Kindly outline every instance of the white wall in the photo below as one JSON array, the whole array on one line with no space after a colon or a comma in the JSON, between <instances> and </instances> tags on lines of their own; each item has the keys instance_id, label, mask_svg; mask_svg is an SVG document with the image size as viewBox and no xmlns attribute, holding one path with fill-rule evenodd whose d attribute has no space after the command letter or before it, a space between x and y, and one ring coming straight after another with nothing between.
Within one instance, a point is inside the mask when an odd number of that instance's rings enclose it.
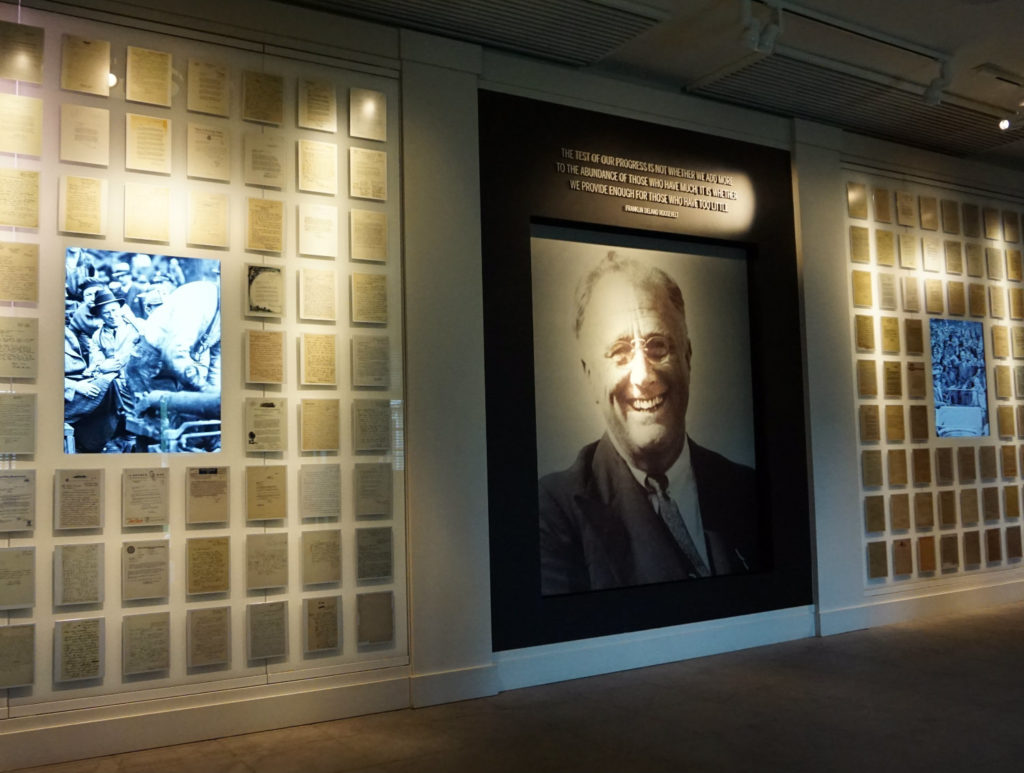
<instances>
[{"instance_id":1,"label":"white wall","mask_svg":"<svg viewBox=\"0 0 1024 773\"><path fill-rule=\"evenodd\" d=\"M850 332L846 210L846 181L852 170L864 170L919 184L971 191L978 196L1013 202L1018 210L1024 190L1024 174L908 148L801 121L795 121L794 149L801 231L809 419L812 454L812 483L820 633L824 635L1024 599L1024 566L1009 564L999 569L872 588L866 580L859 455Z\"/></svg>"},{"instance_id":2,"label":"white wall","mask_svg":"<svg viewBox=\"0 0 1024 773\"><path fill-rule=\"evenodd\" d=\"M485 418L476 85L481 53L476 46L452 44L419 33L403 33L403 125L406 288L408 424L412 692L414 706L489 694L496 690L491 667Z\"/></svg>"},{"instance_id":3,"label":"white wall","mask_svg":"<svg viewBox=\"0 0 1024 773\"><path fill-rule=\"evenodd\" d=\"M33 5L78 14L97 7L107 13L200 29L333 54L346 51L368 66L400 60L404 174L406 360L411 698L389 674L386 688L345 705L370 712L406 702L421 705L488 694L494 691L812 635L816 624L812 607L680 627L491 655L490 628L479 196L476 96L478 86L794 150L806 319L808 409L822 629L826 633L949 609L958 603L987 604L1024 596L1021 582L982 581L952 589L881 597L865 597L862 565L858 478L849 357L843 216L843 163L864 163L1024 194L1022 176L874 141L803 122L790 121L661 89L611 80L421 35L354 23L267 2L183 0L170 13L162 0L119 2L99 0L68 4L37 0ZM5 751L48 744L51 759L88 734L91 744L76 748L90 755L275 725L279 696L253 704L241 695L216 725L197 727L214 712L186 713L174 732L133 732L148 719L104 718L100 733L85 734L57 718L44 727L0 726L0 757L25 765L42 759L6 756ZM303 705L302 722L341 714L338 692L312 690L289 699Z\"/></svg>"}]
</instances>

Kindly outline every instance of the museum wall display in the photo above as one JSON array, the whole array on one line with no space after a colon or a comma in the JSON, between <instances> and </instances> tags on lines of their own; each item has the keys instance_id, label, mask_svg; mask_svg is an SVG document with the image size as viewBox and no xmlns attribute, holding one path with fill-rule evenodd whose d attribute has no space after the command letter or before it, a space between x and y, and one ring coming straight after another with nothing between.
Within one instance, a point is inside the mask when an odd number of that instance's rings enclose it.
<instances>
[{"instance_id":1,"label":"museum wall display","mask_svg":"<svg viewBox=\"0 0 1024 773\"><path fill-rule=\"evenodd\" d=\"M798 123L795 155L799 168L809 389L809 424L812 432L819 626L827 634L1019 600L1022 594L1017 403L1014 381L1021 342L1013 349L1021 312L1019 219L1023 192L1019 173L871 141L831 129Z\"/></svg>"},{"instance_id":2,"label":"museum wall display","mask_svg":"<svg viewBox=\"0 0 1024 773\"><path fill-rule=\"evenodd\" d=\"M261 46L217 44L2 5L0 11L0 391L0 680L8 719L71 709L350 674L407 664L403 359L397 82L384 71L268 55ZM64 373L57 370L63 337Z\"/></svg>"},{"instance_id":3,"label":"museum wall display","mask_svg":"<svg viewBox=\"0 0 1024 773\"><path fill-rule=\"evenodd\" d=\"M810 564L795 252L789 157L782 151L490 92L481 92L481 160L493 626L495 647L500 650L805 605L810 602Z\"/></svg>"},{"instance_id":4,"label":"museum wall display","mask_svg":"<svg viewBox=\"0 0 1024 773\"><path fill-rule=\"evenodd\" d=\"M252 0L182 0L170 15L159 0L119 3L85 0L68 16L0 3L0 574L0 769L434 703L1021 598L1020 518L1019 251L1014 218L1024 212L1024 186L1011 172L428 35ZM687 403L664 399L685 421L690 467L726 469L756 501L754 548L724 539L663 571L591 575L551 537L574 513L564 505L590 460L615 448L610 375L626 368L687 384ZM574 297L579 278L598 266L638 277L647 323L601 340L596 322L616 316L606 274L593 274L586 303ZM644 494L653 513L678 493L671 469ZM632 395L639 412L657 414L661 394ZM66 381L53 378L63 332ZM684 302L663 301L673 284Z\"/></svg>"},{"instance_id":5,"label":"museum wall display","mask_svg":"<svg viewBox=\"0 0 1024 773\"><path fill-rule=\"evenodd\" d=\"M1024 298L1019 207L954 189L938 189L882 176L851 175L847 182L852 328L863 495L866 587L887 588L945 577L1010 569L1021 565L1020 439L1023 428L1024 360Z\"/></svg>"}]
</instances>

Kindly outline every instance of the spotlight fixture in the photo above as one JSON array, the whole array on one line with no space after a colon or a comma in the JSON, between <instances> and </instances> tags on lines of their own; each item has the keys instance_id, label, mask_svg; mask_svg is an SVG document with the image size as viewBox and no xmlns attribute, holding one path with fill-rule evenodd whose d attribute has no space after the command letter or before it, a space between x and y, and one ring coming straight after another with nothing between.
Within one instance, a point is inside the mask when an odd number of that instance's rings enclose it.
<instances>
[{"instance_id":1,"label":"spotlight fixture","mask_svg":"<svg viewBox=\"0 0 1024 773\"><path fill-rule=\"evenodd\" d=\"M770 55L774 53L777 41L782 31L783 25L782 7L769 6L769 17L763 21L753 14L751 0L745 0L743 5L741 18L743 25L742 39L750 50L759 53Z\"/></svg>"},{"instance_id":2,"label":"spotlight fixture","mask_svg":"<svg viewBox=\"0 0 1024 773\"><path fill-rule=\"evenodd\" d=\"M933 106L940 104L944 95L945 89L948 88L952 80L952 68L949 60L943 60L939 63L940 67L940 73L929 84L926 88L923 97L926 104Z\"/></svg>"},{"instance_id":3,"label":"spotlight fixture","mask_svg":"<svg viewBox=\"0 0 1024 773\"><path fill-rule=\"evenodd\" d=\"M1011 125L1011 121L1007 118L1002 118L998 123L998 128L1003 131L1005 131L1009 129Z\"/></svg>"}]
</instances>

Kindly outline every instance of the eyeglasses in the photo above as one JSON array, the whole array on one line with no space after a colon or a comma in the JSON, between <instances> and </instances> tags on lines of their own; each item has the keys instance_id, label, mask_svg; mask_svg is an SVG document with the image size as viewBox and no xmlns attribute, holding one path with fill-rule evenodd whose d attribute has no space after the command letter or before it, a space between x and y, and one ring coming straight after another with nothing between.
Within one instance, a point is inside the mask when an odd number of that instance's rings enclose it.
<instances>
[{"instance_id":1,"label":"eyeglasses","mask_svg":"<svg viewBox=\"0 0 1024 773\"><path fill-rule=\"evenodd\" d=\"M618 366L625 366L632 362L638 348L643 351L645 358L652 363L659 363L674 351L674 345L671 339L661 334L656 334L645 338L617 341L605 355Z\"/></svg>"}]
</instances>

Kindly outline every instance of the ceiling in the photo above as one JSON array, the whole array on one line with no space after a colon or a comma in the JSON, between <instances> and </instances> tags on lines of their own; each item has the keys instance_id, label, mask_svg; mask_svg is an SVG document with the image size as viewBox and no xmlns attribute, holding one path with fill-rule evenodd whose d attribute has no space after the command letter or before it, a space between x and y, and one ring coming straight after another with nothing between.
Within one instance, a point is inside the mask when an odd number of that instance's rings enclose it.
<instances>
[{"instance_id":1,"label":"ceiling","mask_svg":"<svg viewBox=\"0 0 1024 773\"><path fill-rule=\"evenodd\" d=\"M465 40L606 75L657 84L712 99L750 106L776 114L808 118L865 134L945 153L1024 169L1024 0L690 0L281 0L288 4L309 7ZM1004 117L1011 121L1005 132L996 125Z\"/></svg>"}]
</instances>

